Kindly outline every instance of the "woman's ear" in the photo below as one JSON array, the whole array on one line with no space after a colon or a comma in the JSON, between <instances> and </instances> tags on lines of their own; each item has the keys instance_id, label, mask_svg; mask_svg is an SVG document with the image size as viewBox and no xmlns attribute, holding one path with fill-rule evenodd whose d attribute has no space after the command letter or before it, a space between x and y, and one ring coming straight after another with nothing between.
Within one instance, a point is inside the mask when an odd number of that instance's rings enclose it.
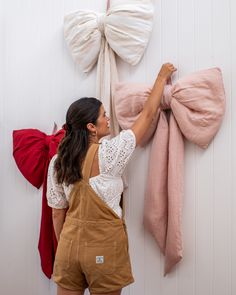
<instances>
[{"instance_id":1,"label":"woman's ear","mask_svg":"<svg viewBox=\"0 0 236 295\"><path fill-rule=\"evenodd\" d=\"M88 130L91 132L96 132L96 126L94 124L90 123L89 123L86 125Z\"/></svg>"}]
</instances>

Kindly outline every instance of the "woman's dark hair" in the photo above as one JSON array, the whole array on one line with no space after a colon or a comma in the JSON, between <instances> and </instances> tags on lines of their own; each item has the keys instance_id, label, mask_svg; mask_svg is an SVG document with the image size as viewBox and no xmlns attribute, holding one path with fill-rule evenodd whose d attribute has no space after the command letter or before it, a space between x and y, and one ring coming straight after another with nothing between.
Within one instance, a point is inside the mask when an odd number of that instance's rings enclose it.
<instances>
[{"instance_id":1,"label":"woman's dark hair","mask_svg":"<svg viewBox=\"0 0 236 295\"><path fill-rule=\"evenodd\" d=\"M55 167L57 182L62 183L69 185L74 183L82 178L82 164L89 146L89 131L87 128L87 124L90 123L96 124L99 114L101 103L98 99L91 97L84 97L72 103L69 108L66 115L66 122L65 127L66 131L65 136L61 142L58 149L58 155L55 161Z\"/></svg>"}]
</instances>

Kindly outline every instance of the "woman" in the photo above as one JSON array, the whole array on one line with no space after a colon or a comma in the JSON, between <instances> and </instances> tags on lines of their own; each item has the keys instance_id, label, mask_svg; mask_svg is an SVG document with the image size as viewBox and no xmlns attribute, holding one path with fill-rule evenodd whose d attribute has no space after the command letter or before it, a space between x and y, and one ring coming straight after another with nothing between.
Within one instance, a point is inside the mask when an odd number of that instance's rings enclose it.
<instances>
[{"instance_id":1,"label":"woman","mask_svg":"<svg viewBox=\"0 0 236 295\"><path fill-rule=\"evenodd\" d=\"M66 118L66 134L58 149L58 153L50 162L48 174L48 190L47 195L48 203L53 209L53 222L58 244L54 266L53 279L58 284L57 295L83 295L85 289L89 288L91 294L120 295L123 287L133 282L128 249L128 240L120 202L123 186L121 176L136 146L140 144L153 119L160 104L163 91L166 82L176 70L172 64L166 63L162 67L158 75L151 93L139 117L129 130L121 131L119 135L110 140L104 139L101 144L98 143L101 138L109 134L109 119L100 101L94 98L82 98L74 102L68 110Z\"/></svg>"}]
</instances>

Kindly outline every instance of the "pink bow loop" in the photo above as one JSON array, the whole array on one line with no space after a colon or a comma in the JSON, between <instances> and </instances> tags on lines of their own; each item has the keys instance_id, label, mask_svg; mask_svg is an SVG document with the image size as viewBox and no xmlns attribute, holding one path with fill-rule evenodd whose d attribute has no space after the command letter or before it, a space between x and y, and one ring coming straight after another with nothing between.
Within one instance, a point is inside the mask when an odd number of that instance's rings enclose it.
<instances>
[{"instance_id":1,"label":"pink bow loop","mask_svg":"<svg viewBox=\"0 0 236 295\"><path fill-rule=\"evenodd\" d=\"M138 117L144 106L145 102L149 96L151 92L151 88L146 84L136 84L118 83L115 88L114 99L115 111L117 118L119 124L122 129L129 129L133 124ZM152 137L156 129L157 122L159 117L159 111L158 111L149 129L142 140L141 146L145 146L149 141Z\"/></svg>"},{"instance_id":2,"label":"pink bow loop","mask_svg":"<svg viewBox=\"0 0 236 295\"><path fill-rule=\"evenodd\" d=\"M205 70L199 71L179 80L173 87L172 92L173 100L171 104L171 108L181 130L181 131L187 139L202 148L206 148L212 140L220 127L225 111L225 94L222 75L219 68L212 68Z\"/></svg>"}]
</instances>

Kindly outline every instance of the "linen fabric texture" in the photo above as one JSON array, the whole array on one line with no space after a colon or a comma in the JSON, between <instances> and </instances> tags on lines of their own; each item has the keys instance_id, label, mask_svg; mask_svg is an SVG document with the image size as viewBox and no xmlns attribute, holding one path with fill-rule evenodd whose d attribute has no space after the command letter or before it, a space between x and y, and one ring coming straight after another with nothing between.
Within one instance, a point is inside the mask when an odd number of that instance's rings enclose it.
<instances>
[{"instance_id":1,"label":"linen fabric texture","mask_svg":"<svg viewBox=\"0 0 236 295\"><path fill-rule=\"evenodd\" d=\"M182 259L183 252L181 222L182 210L182 201L184 186L184 138L197 145L201 148L206 149L219 129L225 112L225 94L221 70L218 68L211 68L193 73L177 81L173 86L166 85L163 95L161 104L148 132L143 140L141 145L145 145L152 138L145 198L144 218L144 222L146 226L153 235L159 246L161 251L165 256L165 274L169 273L177 263ZM151 92L151 86L140 84L123 83L117 85L114 97L117 120L123 129L130 128L139 115L143 108L144 104Z\"/></svg>"},{"instance_id":2,"label":"linen fabric texture","mask_svg":"<svg viewBox=\"0 0 236 295\"><path fill-rule=\"evenodd\" d=\"M109 8L106 13L99 13L87 10L80 10L66 15L64 21L64 36L70 52L74 60L85 73L89 72L97 62L97 69L96 96L101 99L111 119L111 126L113 134L118 134L119 128L115 115L113 96L114 86L118 81L118 77L115 54L128 63L132 65L136 65L142 57L149 40L152 29L153 13L153 4L148 0L141 1L130 1L126 4L115 5Z\"/></svg>"}]
</instances>

